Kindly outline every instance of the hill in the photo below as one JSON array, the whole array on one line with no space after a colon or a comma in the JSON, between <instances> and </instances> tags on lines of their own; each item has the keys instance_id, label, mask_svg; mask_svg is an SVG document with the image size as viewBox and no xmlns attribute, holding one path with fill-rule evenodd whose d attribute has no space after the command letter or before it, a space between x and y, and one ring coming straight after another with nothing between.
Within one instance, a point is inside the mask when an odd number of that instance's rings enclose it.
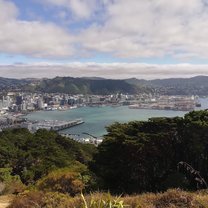
<instances>
[{"instance_id":1,"label":"hill","mask_svg":"<svg viewBox=\"0 0 208 208\"><path fill-rule=\"evenodd\" d=\"M197 77L187 78L173 78L165 79L145 80L141 80L133 78L134 79L127 79L126 82L137 86L147 86L154 89L160 93L162 94L173 95L208 95L208 76L195 76Z\"/></svg>"},{"instance_id":2,"label":"hill","mask_svg":"<svg viewBox=\"0 0 208 208\"><path fill-rule=\"evenodd\" d=\"M48 79L42 80L36 89L41 91L50 93L51 92L57 92L75 94L102 94L125 93L133 94L140 93L150 93L155 91L161 94L170 95L208 95L208 76L198 76L191 78L178 78L162 79L148 80L132 78L132 79L119 80L103 79L94 77L90 78L87 78L57 77L53 79Z\"/></svg>"},{"instance_id":3,"label":"hill","mask_svg":"<svg viewBox=\"0 0 208 208\"><path fill-rule=\"evenodd\" d=\"M200 95L198 96L208 95L208 76L198 76L190 78L180 78L160 79L150 80L138 79L134 78L121 80L106 79L97 77L84 77L80 78L66 77L58 77L51 79L24 79L20 80L16 79L0 78L0 89L2 90L6 89L8 90L20 88L24 91L30 91L32 92L37 91L51 93L58 93L81 94L101 94L126 93L131 94L142 93L146 93L157 92L161 94L168 95Z\"/></svg>"},{"instance_id":4,"label":"hill","mask_svg":"<svg viewBox=\"0 0 208 208\"><path fill-rule=\"evenodd\" d=\"M20 79L13 79L0 77L0 89L12 89L24 86L25 85L31 83L31 81L30 80L22 79L18 80Z\"/></svg>"},{"instance_id":5,"label":"hill","mask_svg":"<svg viewBox=\"0 0 208 208\"><path fill-rule=\"evenodd\" d=\"M36 90L37 90L49 93L53 93L58 92L62 93L79 94L103 94L122 93L126 93L133 94L145 91L149 91L151 89L147 89L139 88L139 87L128 83L124 80L119 80L101 79L97 79L93 78L93 79L65 77L57 77L53 79L43 80L42 80L39 86L37 86Z\"/></svg>"}]
</instances>

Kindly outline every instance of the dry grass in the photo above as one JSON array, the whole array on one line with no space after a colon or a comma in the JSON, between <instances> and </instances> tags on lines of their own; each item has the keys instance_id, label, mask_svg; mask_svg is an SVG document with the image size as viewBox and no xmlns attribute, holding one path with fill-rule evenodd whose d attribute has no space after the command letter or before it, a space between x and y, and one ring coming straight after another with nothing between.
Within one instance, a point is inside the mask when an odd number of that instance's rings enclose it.
<instances>
[{"instance_id":1,"label":"dry grass","mask_svg":"<svg viewBox=\"0 0 208 208\"><path fill-rule=\"evenodd\" d=\"M107 193L93 193L95 194L85 196L83 201L82 196L71 197L67 195L58 193L30 192L16 197L10 207L11 208L34 208L38 207L45 208L110 208L110 204L115 204L115 200L120 203L120 208L126 207L133 208L208 208L208 191L204 191L192 193L173 189L175 190L168 190L167 192L155 194L150 193L132 196L125 196L120 198L112 196ZM111 206L112 208L117 206Z\"/></svg>"},{"instance_id":2,"label":"dry grass","mask_svg":"<svg viewBox=\"0 0 208 208\"><path fill-rule=\"evenodd\" d=\"M14 197L11 195L7 195L3 196L0 196L0 208L5 208L9 206L12 201Z\"/></svg>"}]
</instances>

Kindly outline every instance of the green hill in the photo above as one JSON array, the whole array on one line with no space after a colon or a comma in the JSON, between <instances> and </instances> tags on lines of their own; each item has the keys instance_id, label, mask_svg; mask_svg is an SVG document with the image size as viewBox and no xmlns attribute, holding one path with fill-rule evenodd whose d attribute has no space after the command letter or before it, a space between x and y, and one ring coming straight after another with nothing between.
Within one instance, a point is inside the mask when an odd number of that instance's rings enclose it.
<instances>
[{"instance_id":1,"label":"green hill","mask_svg":"<svg viewBox=\"0 0 208 208\"><path fill-rule=\"evenodd\" d=\"M142 93L149 93L155 91L159 92L160 94L173 95L208 95L208 76L198 76L191 78L176 78L166 79L144 80L135 78L123 80L116 80L96 78L83 78L61 77L57 77L53 79L47 79L40 82L36 89L37 90L50 93L55 92L75 94L102 94L125 93L131 94Z\"/></svg>"},{"instance_id":2,"label":"green hill","mask_svg":"<svg viewBox=\"0 0 208 208\"><path fill-rule=\"evenodd\" d=\"M148 80L130 79L126 79L127 83L132 84L138 86L146 86L150 88L152 88L163 94L172 95L208 95L208 76L195 76L197 77L187 78L176 78L162 79Z\"/></svg>"},{"instance_id":3,"label":"green hill","mask_svg":"<svg viewBox=\"0 0 208 208\"><path fill-rule=\"evenodd\" d=\"M134 85L128 83L124 80L120 80L100 79L90 79L82 78L62 77L57 77L53 79L43 80L37 88L37 90L50 93L60 92L60 93L81 94L103 94L122 93L126 93L133 94L144 91L145 90ZM149 91L149 89L146 90Z\"/></svg>"},{"instance_id":4,"label":"green hill","mask_svg":"<svg viewBox=\"0 0 208 208\"><path fill-rule=\"evenodd\" d=\"M23 79L21 80L17 79L13 79L0 77L0 89L13 89L19 87L21 87L30 83L30 81L28 80Z\"/></svg>"},{"instance_id":5,"label":"green hill","mask_svg":"<svg viewBox=\"0 0 208 208\"><path fill-rule=\"evenodd\" d=\"M32 92L37 91L51 93L57 93L80 94L104 94L125 93L129 94L146 93L157 92L161 94L170 95L208 95L208 76L196 76L198 77L186 78L180 78L160 79L150 80L138 79L134 78L121 80L111 79L107 79L96 77L84 77L80 78L64 77L58 77L51 79L24 79L20 80L14 79L0 78L0 89L7 89L7 90L16 88Z\"/></svg>"}]
</instances>

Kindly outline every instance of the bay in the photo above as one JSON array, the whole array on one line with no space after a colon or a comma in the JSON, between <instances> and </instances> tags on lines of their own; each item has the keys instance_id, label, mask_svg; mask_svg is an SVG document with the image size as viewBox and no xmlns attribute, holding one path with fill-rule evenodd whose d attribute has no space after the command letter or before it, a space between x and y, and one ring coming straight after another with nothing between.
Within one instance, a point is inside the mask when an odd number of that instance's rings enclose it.
<instances>
[{"instance_id":1,"label":"bay","mask_svg":"<svg viewBox=\"0 0 208 208\"><path fill-rule=\"evenodd\" d=\"M182 111L161 110L139 109L129 109L128 106L115 107L107 106L102 107L85 107L67 110L68 111L40 111L31 113L26 116L29 120L71 120L79 118L82 118L84 122L83 124L67 129L63 130L62 133L72 134L76 135L80 135L80 137L88 137L82 133L85 132L98 137L102 136L107 133L105 127L110 125L115 122L122 122L122 123L135 120L147 120L152 117L168 117L183 116L188 112ZM208 98L204 99L200 99L201 104L202 104L201 108L196 109L204 109L208 108Z\"/></svg>"}]
</instances>

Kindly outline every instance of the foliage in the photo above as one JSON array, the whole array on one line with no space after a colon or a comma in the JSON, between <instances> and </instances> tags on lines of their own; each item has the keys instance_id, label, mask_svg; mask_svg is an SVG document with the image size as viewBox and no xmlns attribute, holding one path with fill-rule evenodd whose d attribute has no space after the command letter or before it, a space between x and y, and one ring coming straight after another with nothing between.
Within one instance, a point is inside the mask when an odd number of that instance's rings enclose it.
<instances>
[{"instance_id":1,"label":"foliage","mask_svg":"<svg viewBox=\"0 0 208 208\"><path fill-rule=\"evenodd\" d=\"M83 208L123 208L127 206L128 205L124 205L123 199L122 201L120 197L116 197L115 199L112 199L112 196L108 193L107 197L105 200L103 196L102 196L98 199L94 199L92 195L91 198L91 199L89 203L88 204L83 194L81 194L81 196L83 200L84 204Z\"/></svg>"},{"instance_id":2,"label":"foliage","mask_svg":"<svg viewBox=\"0 0 208 208\"><path fill-rule=\"evenodd\" d=\"M157 91L161 94L174 95L207 95L208 89L208 76L197 76L192 78L176 78L164 79L146 80L133 78L124 80L113 80L94 78L83 78L61 77L57 77L53 79L37 80L20 79L22 80L14 79L0 78L0 89L11 89L20 88L26 91L31 91L54 92L76 94L109 94L121 92L124 93L136 93L140 92L145 93L149 93Z\"/></svg>"},{"instance_id":3,"label":"foliage","mask_svg":"<svg viewBox=\"0 0 208 208\"><path fill-rule=\"evenodd\" d=\"M25 129L7 130L0 133L0 166L4 168L11 167L9 175L6 171L2 176L3 178L12 177L19 175L22 181L27 184L34 184L38 180L37 186L40 190L65 193L73 195L78 194L82 190L87 193L95 188L97 179L94 175L94 172L98 178L100 190L110 190L111 193L120 194L128 194L146 192L155 192L164 191L170 188L181 188L189 190L193 190L197 189L195 177L189 177L183 172L178 172L177 165L179 162L184 161L192 166L196 170L200 172L201 177L208 181L208 111L194 111L185 115L184 118L153 118L146 121L134 121L127 123L116 123L107 128L108 132L103 142L98 146L97 151L94 146L81 144L67 138L63 137L52 131L40 130L36 133L32 134ZM90 172L87 166L90 160ZM92 162L92 153L94 153Z\"/></svg>"},{"instance_id":4,"label":"foliage","mask_svg":"<svg viewBox=\"0 0 208 208\"><path fill-rule=\"evenodd\" d=\"M59 193L57 192L46 192L48 193L34 191L30 192L17 196L14 200L10 206L10 208L25 208L29 207L40 208L38 207L47 208L73 208L71 207L78 208L122 208L127 207L124 203L123 199L120 197L116 197L112 196L108 193L98 193L85 196L81 195L73 198L68 196L69 195Z\"/></svg>"},{"instance_id":5,"label":"foliage","mask_svg":"<svg viewBox=\"0 0 208 208\"><path fill-rule=\"evenodd\" d=\"M144 208L207 208L208 202L208 197L207 193L201 192L196 192L192 193L174 189L175 190L168 190L167 192L154 194L152 193L148 193L140 195L125 196L121 197L112 196L108 193L94 193L90 195L71 197L67 195L58 193L54 193L35 192L31 192L19 195L14 200L10 206L10 208L26 208L30 207L37 208L41 207L42 208L111 208L115 207Z\"/></svg>"},{"instance_id":6,"label":"foliage","mask_svg":"<svg viewBox=\"0 0 208 208\"><path fill-rule=\"evenodd\" d=\"M44 80L39 83L34 87L33 83L29 85L24 86L24 89L33 91L38 90L45 92L57 92L61 93L82 94L110 94L119 92L124 93L134 94L139 92L146 93L159 92L160 94L175 95L207 95L208 89L208 76L197 76L192 78L176 78L166 79L144 80L132 78L133 79L120 80L116 80L89 78L87 79L83 78L61 77L57 77L53 79L48 79Z\"/></svg>"},{"instance_id":7,"label":"foliage","mask_svg":"<svg viewBox=\"0 0 208 208\"><path fill-rule=\"evenodd\" d=\"M136 121L122 124L116 123L107 128L108 132L102 144L98 146L98 152L94 155L94 159L90 166L92 171L94 171L102 180L103 184L102 188L117 193L137 193L147 191L155 192L165 190L169 188L179 187L187 189L196 189L196 184L194 180L188 180L183 173L177 173L177 164L181 161L185 161L201 173L202 177L208 180L208 144L207 140L208 130L208 111L199 111L186 114L184 118L155 118L145 122Z\"/></svg>"},{"instance_id":8,"label":"foliage","mask_svg":"<svg viewBox=\"0 0 208 208\"><path fill-rule=\"evenodd\" d=\"M12 169L10 168L0 168L0 173L1 189L1 194L10 194L22 192L25 188L25 187L21 181L19 176L15 175L16 176L11 175L12 171Z\"/></svg>"},{"instance_id":9,"label":"foliage","mask_svg":"<svg viewBox=\"0 0 208 208\"><path fill-rule=\"evenodd\" d=\"M44 203L44 193L42 192L34 191L30 191L32 192L25 193L20 195L15 198L14 199L10 206L8 207L11 208L26 208L31 207L35 208L42 207L42 206Z\"/></svg>"},{"instance_id":10,"label":"foliage","mask_svg":"<svg viewBox=\"0 0 208 208\"><path fill-rule=\"evenodd\" d=\"M57 92L61 93L80 94L102 94L123 93L127 93L134 94L140 91L140 88L136 86L132 85L128 83L124 80L120 80L100 79L101 80L91 79L76 78L68 77L57 77L53 79L44 80L37 86L37 90L41 90L40 91L52 93Z\"/></svg>"},{"instance_id":11,"label":"foliage","mask_svg":"<svg viewBox=\"0 0 208 208\"><path fill-rule=\"evenodd\" d=\"M76 163L70 167L66 168L59 169L51 172L46 176L42 178L37 182L37 186L39 190L49 191L54 192L66 193L71 195L73 196L82 191L89 191L96 188L96 183L93 175L84 164Z\"/></svg>"},{"instance_id":12,"label":"foliage","mask_svg":"<svg viewBox=\"0 0 208 208\"><path fill-rule=\"evenodd\" d=\"M52 170L69 166L75 162L76 160L82 163L86 163L90 160L95 149L94 145L87 145L76 142L68 138L63 137L52 131L40 130L33 134L25 129L16 129L12 130L5 130L0 133L0 167L12 167L12 175L19 175L22 181L27 184L34 183L34 182L50 172Z\"/></svg>"},{"instance_id":13,"label":"foliage","mask_svg":"<svg viewBox=\"0 0 208 208\"><path fill-rule=\"evenodd\" d=\"M60 171L55 171L51 173L50 173L39 182L38 186L40 190L44 190L48 191L64 193L69 194L73 196L79 193L83 190L84 186L84 185L80 178L78 173L74 172L64 171L63 173L60 169Z\"/></svg>"}]
</instances>

